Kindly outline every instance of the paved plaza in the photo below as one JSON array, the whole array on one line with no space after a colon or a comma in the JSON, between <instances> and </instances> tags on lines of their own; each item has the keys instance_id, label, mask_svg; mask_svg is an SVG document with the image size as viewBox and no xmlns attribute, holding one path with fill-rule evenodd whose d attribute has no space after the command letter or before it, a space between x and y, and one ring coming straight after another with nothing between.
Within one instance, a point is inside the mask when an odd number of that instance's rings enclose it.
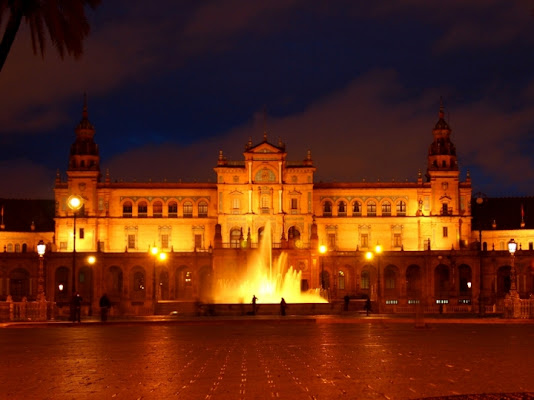
<instances>
[{"instance_id":1,"label":"paved plaza","mask_svg":"<svg viewBox=\"0 0 534 400\"><path fill-rule=\"evenodd\" d=\"M364 319L279 318L219 320L215 319L151 323L66 324L12 325L0 329L0 399L9 399L309 399L414 399L465 395L458 398L534 398L530 393L534 392L534 324L429 323L425 328L416 327L413 322ZM490 393L520 393L505 396Z\"/></svg>"}]
</instances>

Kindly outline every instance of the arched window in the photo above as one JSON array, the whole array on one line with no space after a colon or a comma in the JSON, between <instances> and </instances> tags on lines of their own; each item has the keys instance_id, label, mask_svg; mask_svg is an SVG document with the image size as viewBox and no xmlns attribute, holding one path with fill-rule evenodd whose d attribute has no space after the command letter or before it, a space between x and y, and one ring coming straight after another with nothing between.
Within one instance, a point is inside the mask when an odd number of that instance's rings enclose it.
<instances>
[{"instance_id":1,"label":"arched window","mask_svg":"<svg viewBox=\"0 0 534 400\"><path fill-rule=\"evenodd\" d=\"M140 300L145 298L146 294L146 283L145 274L144 270L140 267L135 267L132 272L131 289L131 298L135 300Z\"/></svg>"},{"instance_id":2,"label":"arched window","mask_svg":"<svg viewBox=\"0 0 534 400\"><path fill-rule=\"evenodd\" d=\"M396 274L395 269L391 267L387 267L384 273L385 289L388 290L395 289L396 287Z\"/></svg>"},{"instance_id":3,"label":"arched window","mask_svg":"<svg viewBox=\"0 0 534 400\"><path fill-rule=\"evenodd\" d=\"M106 282L107 294L112 302L116 302L120 301L122 293L123 287L123 273L119 266L112 266L109 268L109 272L105 278Z\"/></svg>"},{"instance_id":4,"label":"arched window","mask_svg":"<svg viewBox=\"0 0 534 400\"><path fill-rule=\"evenodd\" d=\"M148 206L146 201L143 200L138 203L138 217L147 217Z\"/></svg>"},{"instance_id":5,"label":"arched window","mask_svg":"<svg viewBox=\"0 0 534 400\"><path fill-rule=\"evenodd\" d=\"M372 200L367 203L367 216L376 216L376 202Z\"/></svg>"},{"instance_id":6,"label":"arched window","mask_svg":"<svg viewBox=\"0 0 534 400\"><path fill-rule=\"evenodd\" d=\"M191 218L193 215L193 205L191 201L185 201L183 205L183 217L186 218Z\"/></svg>"},{"instance_id":7,"label":"arched window","mask_svg":"<svg viewBox=\"0 0 534 400\"><path fill-rule=\"evenodd\" d=\"M200 201L198 205L198 217L204 218L208 216L208 203L204 201Z\"/></svg>"},{"instance_id":8,"label":"arched window","mask_svg":"<svg viewBox=\"0 0 534 400\"><path fill-rule=\"evenodd\" d=\"M359 201L354 201L352 204L352 215L355 216L361 216L362 212L362 203Z\"/></svg>"},{"instance_id":9,"label":"arched window","mask_svg":"<svg viewBox=\"0 0 534 400\"><path fill-rule=\"evenodd\" d=\"M231 248L239 248L241 244L241 230L238 228L233 228L230 232L230 244Z\"/></svg>"},{"instance_id":10,"label":"arched window","mask_svg":"<svg viewBox=\"0 0 534 400\"><path fill-rule=\"evenodd\" d=\"M327 217L332 215L332 203L329 201L325 201L323 205L323 216Z\"/></svg>"},{"instance_id":11,"label":"arched window","mask_svg":"<svg viewBox=\"0 0 534 400\"><path fill-rule=\"evenodd\" d=\"M361 272L361 276L360 285L361 289L369 289L370 287L370 275L368 270L364 270Z\"/></svg>"},{"instance_id":12,"label":"arched window","mask_svg":"<svg viewBox=\"0 0 534 400\"><path fill-rule=\"evenodd\" d=\"M343 271L339 270L338 273L338 289L343 290L345 289L345 275Z\"/></svg>"},{"instance_id":13,"label":"arched window","mask_svg":"<svg viewBox=\"0 0 534 400\"><path fill-rule=\"evenodd\" d=\"M176 201L170 201L168 204L168 217L171 218L176 218L177 216L178 210L178 206Z\"/></svg>"},{"instance_id":14,"label":"arched window","mask_svg":"<svg viewBox=\"0 0 534 400\"><path fill-rule=\"evenodd\" d=\"M344 201L339 201L338 204L338 216L345 216L347 215L347 211L346 202Z\"/></svg>"},{"instance_id":15,"label":"arched window","mask_svg":"<svg viewBox=\"0 0 534 400\"><path fill-rule=\"evenodd\" d=\"M289 229L288 234L288 238L294 239L295 241L300 240L300 232L295 226L291 226Z\"/></svg>"},{"instance_id":16,"label":"arched window","mask_svg":"<svg viewBox=\"0 0 534 400\"><path fill-rule=\"evenodd\" d=\"M132 214L133 206L131 201L125 201L123 204L123 217L127 218L132 217Z\"/></svg>"},{"instance_id":17,"label":"arched window","mask_svg":"<svg viewBox=\"0 0 534 400\"><path fill-rule=\"evenodd\" d=\"M396 204L396 208L397 216L406 216L406 202L401 200Z\"/></svg>"},{"instance_id":18,"label":"arched window","mask_svg":"<svg viewBox=\"0 0 534 400\"><path fill-rule=\"evenodd\" d=\"M153 204L153 217L157 218L161 218L162 216L163 206L161 201L155 201Z\"/></svg>"}]
</instances>

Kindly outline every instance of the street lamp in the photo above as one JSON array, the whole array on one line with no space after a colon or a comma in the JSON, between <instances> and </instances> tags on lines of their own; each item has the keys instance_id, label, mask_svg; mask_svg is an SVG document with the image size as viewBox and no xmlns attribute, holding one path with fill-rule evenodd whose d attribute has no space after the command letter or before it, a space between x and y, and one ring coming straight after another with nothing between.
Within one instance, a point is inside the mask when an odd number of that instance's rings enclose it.
<instances>
[{"instance_id":1,"label":"street lamp","mask_svg":"<svg viewBox=\"0 0 534 400\"><path fill-rule=\"evenodd\" d=\"M40 240L36 247L37 247L37 251L39 256L39 267L38 286L38 290L37 301L45 301L44 282L44 265L43 267L44 256L46 249L46 245L43 240Z\"/></svg>"},{"instance_id":2,"label":"street lamp","mask_svg":"<svg viewBox=\"0 0 534 400\"><path fill-rule=\"evenodd\" d=\"M324 257L321 257L321 289L324 290L325 290L324 268ZM325 245L320 245L319 248L319 253L324 256L324 255L327 251L327 246Z\"/></svg>"},{"instance_id":3,"label":"street lamp","mask_svg":"<svg viewBox=\"0 0 534 400\"><path fill-rule=\"evenodd\" d=\"M153 291L152 296L154 301L156 301L156 262L158 258L161 262L162 261L166 260L167 254L163 252L160 252L158 248L154 246L149 249L154 257L153 280Z\"/></svg>"},{"instance_id":4,"label":"street lamp","mask_svg":"<svg viewBox=\"0 0 534 400\"><path fill-rule=\"evenodd\" d=\"M510 293L511 297L514 297L514 295L517 295L516 276L515 261L515 253L517 249L517 244L514 240L513 237L508 243L508 249L511 256L511 260L510 281L511 279L510 288Z\"/></svg>"},{"instance_id":5,"label":"street lamp","mask_svg":"<svg viewBox=\"0 0 534 400\"><path fill-rule=\"evenodd\" d=\"M379 307L381 298L380 271L380 254L382 253L383 249L381 245L377 244L375 247L374 251L367 251L365 254L365 258L370 261L371 260L376 256L377 260L377 293L376 291L377 297L377 307ZM377 312L379 311L378 309Z\"/></svg>"},{"instance_id":6,"label":"street lamp","mask_svg":"<svg viewBox=\"0 0 534 400\"><path fill-rule=\"evenodd\" d=\"M76 291L76 221L77 213L81 208L83 206L83 202L81 197L76 195L71 195L67 200L67 204L69 208L73 211L73 244L72 275L72 292L75 293Z\"/></svg>"},{"instance_id":7,"label":"street lamp","mask_svg":"<svg viewBox=\"0 0 534 400\"><path fill-rule=\"evenodd\" d=\"M380 305L381 301L381 284L380 263L380 256L382 252L383 249L381 245L377 244L375 247L375 253L377 256L377 312L379 312Z\"/></svg>"}]
</instances>

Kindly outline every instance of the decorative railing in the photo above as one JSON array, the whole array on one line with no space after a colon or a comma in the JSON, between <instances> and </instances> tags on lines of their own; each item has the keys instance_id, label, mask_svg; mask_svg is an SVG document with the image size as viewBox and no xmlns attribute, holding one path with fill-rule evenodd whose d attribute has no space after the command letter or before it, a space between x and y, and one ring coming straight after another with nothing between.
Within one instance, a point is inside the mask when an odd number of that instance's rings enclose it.
<instances>
[{"instance_id":1,"label":"decorative railing","mask_svg":"<svg viewBox=\"0 0 534 400\"><path fill-rule=\"evenodd\" d=\"M55 311L55 302L23 301L20 302L6 301L4 302L0 302L0 321L40 321L54 319Z\"/></svg>"}]
</instances>

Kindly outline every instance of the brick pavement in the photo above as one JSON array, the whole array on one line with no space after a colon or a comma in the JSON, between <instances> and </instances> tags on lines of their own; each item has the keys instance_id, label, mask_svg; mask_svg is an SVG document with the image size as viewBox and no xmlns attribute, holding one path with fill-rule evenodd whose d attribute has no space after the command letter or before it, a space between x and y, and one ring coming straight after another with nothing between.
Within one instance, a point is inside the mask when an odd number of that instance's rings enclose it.
<instances>
[{"instance_id":1,"label":"brick pavement","mask_svg":"<svg viewBox=\"0 0 534 400\"><path fill-rule=\"evenodd\" d=\"M0 399L164 399L168 398L191 399L413 399L431 398L480 399L498 392L496 399L531 398L534 386L530 378L534 353L531 343L534 338L534 324L430 324L424 329L416 329L413 323L386 320L377 318L350 324L344 319L322 318L250 319L203 319L165 323L140 323L125 321L104 325L97 323L74 325L67 323L46 324L47 329L0 329L1 364Z\"/></svg>"}]
</instances>

